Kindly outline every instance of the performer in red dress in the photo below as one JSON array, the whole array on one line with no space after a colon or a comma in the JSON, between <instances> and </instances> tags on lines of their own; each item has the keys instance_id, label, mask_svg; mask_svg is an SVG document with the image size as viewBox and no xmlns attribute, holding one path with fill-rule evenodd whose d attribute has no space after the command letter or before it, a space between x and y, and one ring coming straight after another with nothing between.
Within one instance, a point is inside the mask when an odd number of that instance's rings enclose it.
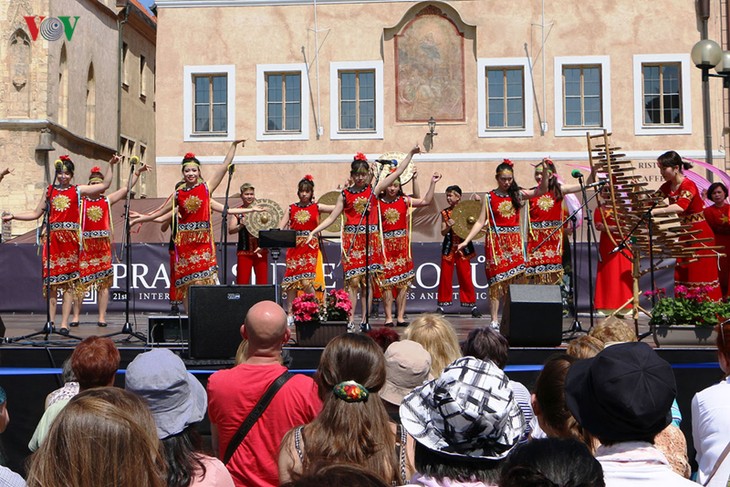
<instances>
[{"instance_id":1,"label":"performer in red dress","mask_svg":"<svg viewBox=\"0 0 730 487\"><path fill-rule=\"evenodd\" d=\"M719 280L723 298L727 298L729 290L730 270L728 259L728 252L730 252L730 205L726 202L728 195L727 187L723 183L715 182L710 185L707 193L713 204L703 209L703 213L707 221L715 236L716 244L725 248L721 252L726 255L720 257Z\"/></svg>"},{"instance_id":2,"label":"performer in red dress","mask_svg":"<svg viewBox=\"0 0 730 487\"><path fill-rule=\"evenodd\" d=\"M525 268L525 277L536 284L558 284L562 282L563 274L562 260L563 256L563 210L562 206L564 195L582 190L579 184L563 185L555 177L549 184L547 192L540 196L529 200L529 228ZM535 167L534 178L538 185L542 182L544 169L548 168L553 174L557 174L554 162L548 158L544 158L541 164Z\"/></svg>"},{"instance_id":3,"label":"performer in red dress","mask_svg":"<svg viewBox=\"0 0 730 487\"><path fill-rule=\"evenodd\" d=\"M342 190L331 214L310 233L306 243L311 241L317 233L331 225L343 212L345 216L342 234L342 263L346 285L353 307L350 317L351 321L357 301L357 293L365 290L366 261L370 277L378 282L382 273L383 253L378 230L378 215L375 197L401 175L410 162L413 155L421 151L417 144L394 171L378 182L374 189L368 182L371 177L370 166L364 154L358 153L351 164L351 174L353 185ZM365 319L369 298L364 291L360 293L362 314L361 331L368 331L370 327ZM366 225L369 236L368 244L366 247ZM370 211L365 221L365 210Z\"/></svg>"},{"instance_id":4,"label":"performer in red dress","mask_svg":"<svg viewBox=\"0 0 730 487\"><path fill-rule=\"evenodd\" d=\"M656 161L665 183L659 188L659 192L667 198L669 203L668 207L652 209L652 215L679 214L682 225L691 227L693 231L700 232L683 239L690 242L695 239L710 239L701 246L714 246L714 235L704 216L703 211L704 204L695 183L684 176L683 169L689 169L691 164L684 162L679 154L671 150L661 155ZM684 259L678 259L675 268L675 286L682 285L695 292L703 292L709 299L718 300L722 297L718 275L718 251L708 250L698 250L696 260L689 262Z\"/></svg>"},{"instance_id":5,"label":"performer in red dress","mask_svg":"<svg viewBox=\"0 0 730 487\"><path fill-rule=\"evenodd\" d=\"M472 317L479 318L481 314L476 306L476 293L471 271L471 259L477 256L472 242L463 249L457 251L457 246L463 241L452 229L455 222L452 218L452 212L461 199L463 190L457 185L452 185L446 188L446 199L449 206L441 211L441 234L444 238L442 243L440 273L437 300L437 312L445 313L444 307L452 305L453 287L453 273L455 268L459 287L459 298L461 306L471 308Z\"/></svg>"},{"instance_id":6,"label":"performer in red dress","mask_svg":"<svg viewBox=\"0 0 730 487\"><path fill-rule=\"evenodd\" d=\"M312 175L306 175L298 184L298 193L299 201L290 205L289 210L284 216L279 226L282 230L287 228L296 231L296 246L287 250L286 259L286 270L281 289L287 293L287 309L291 323L294 323L291 314L292 303L300 289L306 293L315 293L314 284L317 273L317 264L320 251L318 238L307 242L308 234L317 227L321 211L332 211L335 206L316 203L314 199L314 182Z\"/></svg>"},{"instance_id":7,"label":"performer in red dress","mask_svg":"<svg viewBox=\"0 0 730 487\"><path fill-rule=\"evenodd\" d=\"M482 207L479 218L466 238L458 245L457 250L461 250L467 246L486 223L487 229L485 248L485 269L489 287L491 322L492 328L499 329L498 312L500 303L507 291L510 284L522 279L525 269L525 259L522 235L520 229L520 210L525 200L542 195L547 191L549 181L555 177L551 169L545 168L546 174L537 188L526 190L519 187L514 180L513 162L506 159L497 166L495 178L499 187L487 193L485 203Z\"/></svg>"},{"instance_id":8,"label":"performer in red dress","mask_svg":"<svg viewBox=\"0 0 730 487\"><path fill-rule=\"evenodd\" d=\"M82 221L81 225L82 245L80 256L80 282L79 293L75 301L70 327L78 326L83 295L93 288L97 291L98 317L97 327L107 327L106 315L109 299L109 290L111 286L114 273L112 263L112 248L113 230L110 212L111 206L126 197L127 187L134 187L141 172L147 171L147 166L143 163L133 174L131 183L105 197L102 193L96 197L83 196L81 212ZM104 177L99 167L95 166L91 170L89 185L95 185L104 183Z\"/></svg>"},{"instance_id":9,"label":"performer in red dress","mask_svg":"<svg viewBox=\"0 0 730 487\"><path fill-rule=\"evenodd\" d=\"M251 283L252 274L256 275L256 284L268 284L268 250L259 246L259 239L251 234L246 227L246 216L242 215L229 220L228 227L229 234L237 234L238 238L237 249L237 259L236 284L246 285ZM242 202L241 208L251 208L255 203L255 187L249 183L243 183L240 188L240 195Z\"/></svg>"},{"instance_id":10,"label":"performer in red dress","mask_svg":"<svg viewBox=\"0 0 730 487\"><path fill-rule=\"evenodd\" d=\"M600 258L597 267L594 305L595 309L609 313L623 306L632 296L633 279L632 274L632 254L627 248L619 252L612 252L621 238L616 231L616 222L613 212L613 208L606 204L610 196L610 189L609 185L604 185L599 194L601 198L599 205L594 212L594 222L596 230L600 231L599 246L599 254ZM632 308L630 303L626 308Z\"/></svg>"},{"instance_id":11,"label":"performer in red dress","mask_svg":"<svg viewBox=\"0 0 730 487\"><path fill-rule=\"evenodd\" d=\"M200 175L200 163L193 153L187 153L182 161L182 171L185 184L177 188L172 198L158 210L146 215L133 213L132 224L156 220L172 210L175 248L175 262L174 271L176 288L184 303L185 309L189 311L187 291L190 285L218 284L217 267L211 217L211 211L223 212L223 205L211 198L212 192L221 182L235 153L236 145L245 141L240 140L233 142L224 162L212 178L210 188ZM248 209L232 208L228 210L230 215L238 215L254 211L263 211L259 206Z\"/></svg>"},{"instance_id":12,"label":"performer in red dress","mask_svg":"<svg viewBox=\"0 0 730 487\"><path fill-rule=\"evenodd\" d=\"M104 192L111 185L113 165L120 160L116 154L110 159L104 183L92 185L71 185L74 172L74 163L67 155L63 155L55 162L56 176L56 184L49 186L35 209L15 214L11 213L3 216L3 221L19 220L30 221L40 218L44 213L47 201L50 203L50 257L45 242L45 234L43 240L43 293L46 294L46 284L50 281L50 295L48 296L51 322L55 321L57 293L62 293L62 321L59 333L69 335L68 325L75 295L79 293L80 275L79 264L80 242L80 198L84 196L95 197ZM47 263L50 258L50 276Z\"/></svg>"},{"instance_id":13,"label":"performer in red dress","mask_svg":"<svg viewBox=\"0 0 730 487\"><path fill-rule=\"evenodd\" d=\"M384 302L385 318L385 326L394 326L392 314L393 289L397 290L396 304L397 326L408 326L404 319L406 304L407 291L415 275L411 252L410 234L411 230L410 213L411 208L428 206L432 201L436 183L441 178L441 174L433 173L428 191L423 198L414 198L403 194L399 177L392 182L379 197L378 204L383 238L384 260L383 274L381 278L380 285Z\"/></svg>"}]
</instances>

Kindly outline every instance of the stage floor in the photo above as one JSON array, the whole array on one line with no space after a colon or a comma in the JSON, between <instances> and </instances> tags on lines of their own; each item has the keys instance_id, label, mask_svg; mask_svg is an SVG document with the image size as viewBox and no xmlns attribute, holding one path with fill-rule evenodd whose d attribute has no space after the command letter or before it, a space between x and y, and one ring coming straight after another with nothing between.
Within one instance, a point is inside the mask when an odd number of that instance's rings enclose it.
<instances>
[{"instance_id":1,"label":"stage floor","mask_svg":"<svg viewBox=\"0 0 730 487\"><path fill-rule=\"evenodd\" d=\"M12 313L0 315L6 327L4 347L10 346L30 346L73 347L78 340L56 334L47 337L42 333L27 339L20 338L43 330L46 320L45 314ZM149 345L156 345L155 340L150 339L143 341L122 332L125 321L125 313L107 313L108 327L97 327L97 314L81 314L80 326L71 328L71 334L81 339L94 335L120 334L113 337L119 347L145 348ZM459 340L464 340L473 328L489 326L490 320L487 314L480 318L472 318L469 313L462 314L447 314L443 316L454 326ZM130 323L133 331L148 337L148 326L150 317L171 316L163 313L139 313L130 316ZM571 315L562 319L563 341L561 346L565 346L570 339L582 333L570 333L570 331L579 328L574 326L575 320ZM581 330L588 331L591 325L590 315L580 313L577 319ZM711 341L704 343L689 341L685 343L672 343L684 347L715 348ZM638 327L639 334L649 333L648 318L640 312ZM384 320L382 315L370 318L372 328L383 326ZM592 323L596 326L606 318L602 315L595 314ZM628 315L623 318L629 326L634 326L633 320ZM411 314L406 317L407 322L415 319L418 314ZM643 339L650 345L655 346L651 336ZM406 327L395 327L394 329L402 335ZM169 343L164 345L174 347L175 343ZM361 320L356 316L356 323Z\"/></svg>"}]
</instances>

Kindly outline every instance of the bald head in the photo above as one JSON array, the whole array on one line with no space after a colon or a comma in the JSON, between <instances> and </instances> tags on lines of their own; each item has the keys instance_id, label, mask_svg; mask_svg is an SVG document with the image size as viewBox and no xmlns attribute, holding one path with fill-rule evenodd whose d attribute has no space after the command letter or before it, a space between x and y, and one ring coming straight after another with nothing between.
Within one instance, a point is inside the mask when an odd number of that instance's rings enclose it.
<instances>
[{"instance_id":1,"label":"bald head","mask_svg":"<svg viewBox=\"0 0 730 487\"><path fill-rule=\"evenodd\" d=\"M281 306L272 301L261 301L250 308L245 318L244 329L244 338L248 338L250 350L255 349L281 349L281 346L289 339L289 331L287 325L287 317L285 312Z\"/></svg>"}]
</instances>

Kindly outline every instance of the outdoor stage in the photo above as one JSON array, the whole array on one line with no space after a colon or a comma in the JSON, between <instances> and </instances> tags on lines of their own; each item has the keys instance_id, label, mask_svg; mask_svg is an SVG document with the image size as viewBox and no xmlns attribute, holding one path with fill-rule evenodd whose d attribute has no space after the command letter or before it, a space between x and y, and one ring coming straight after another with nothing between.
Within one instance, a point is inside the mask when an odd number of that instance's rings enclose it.
<instances>
[{"instance_id":1,"label":"outdoor stage","mask_svg":"<svg viewBox=\"0 0 730 487\"><path fill-rule=\"evenodd\" d=\"M70 338L53 335L46 341L43 336L0 345L0 385L6 390L11 421L7 430L0 437L11 468L23 472L23 464L28 454L27 444L42 413L45 395L60 386L60 367L64 359L68 357L78 341ZM663 346L657 349L658 353L673 365L678 387L678 402L683 415L682 428L688 440L691 458L693 454L691 434L690 402L694 393L719 381L722 375L717 363L715 347L709 343L705 345ZM507 372L511 379L519 381L531 388L542 364L550 355L564 350L565 342L556 347L513 347L510 351ZM17 337L41 330L45 322L45 314L2 314L6 328L5 337ZM123 375L127 365L137 354L149 349L152 345L125 334L113 337L121 353L122 361L116 383L121 388L124 384ZM82 315L80 326L72 329L72 334L81 337L119 332L124 322L124 314L112 313L109 317L109 327L103 328L96 327L96 315ZM311 375L317 365L322 349L291 346L284 349L291 359L291 369ZM203 360L185 359L188 368L204 385L211 373L218 369L233 366L232 360ZM489 318L474 319L467 315L450 314L445 316L454 326L461 341L473 327L489 325ZM148 315L139 313L129 318L137 331L147 336ZM188 344L180 342L166 342L157 346L165 346L187 357ZM578 316L582 327L588 329L590 322L589 316ZM570 330L573 318L564 318L563 330ZM200 428L205 437L209 432L207 418ZM640 320L640 332L647 331L646 318ZM371 319L373 327L381 326L383 318ZM650 337L643 340L648 344L654 345Z\"/></svg>"}]
</instances>

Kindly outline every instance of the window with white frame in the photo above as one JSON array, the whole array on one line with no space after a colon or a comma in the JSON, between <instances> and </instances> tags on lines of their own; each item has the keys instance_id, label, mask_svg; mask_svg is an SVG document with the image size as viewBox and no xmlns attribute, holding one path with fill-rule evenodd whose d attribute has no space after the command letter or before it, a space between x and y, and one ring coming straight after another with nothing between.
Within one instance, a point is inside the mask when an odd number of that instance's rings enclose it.
<instances>
[{"instance_id":1,"label":"window with white frame","mask_svg":"<svg viewBox=\"0 0 730 487\"><path fill-rule=\"evenodd\" d=\"M686 134L691 133L691 126L689 84L689 54L662 54L660 55L635 55L633 60L634 82L634 118L636 135L655 135Z\"/></svg>"},{"instance_id":2,"label":"window with white frame","mask_svg":"<svg viewBox=\"0 0 730 487\"><path fill-rule=\"evenodd\" d=\"M257 65L257 140L308 140L309 122L309 104L307 103L309 90L306 72L306 64L295 64L267 65Z\"/></svg>"},{"instance_id":3,"label":"window with white frame","mask_svg":"<svg viewBox=\"0 0 730 487\"><path fill-rule=\"evenodd\" d=\"M334 62L330 64L330 93L337 95L331 97L330 120L330 139L383 139L383 61L363 62Z\"/></svg>"},{"instance_id":4,"label":"window with white frame","mask_svg":"<svg viewBox=\"0 0 730 487\"><path fill-rule=\"evenodd\" d=\"M216 65L212 66L184 66L184 91L183 95L184 109L184 141L203 140L233 140L235 133L235 67L231 65Z\"/></svg>"},{"instance_id":5,"label":"window with white frame","mask_svg":"<svg viewBox=\"0 0 730 487\"><path fill-rule=\"evenodd\" d=\"M480 137L517 137L532 136L534 132L533 125L533 101L532 86L529 79L529 67L526 60L519 58L478 59L478 128Z\"/></svg>"},{"instance_id":6,"label":"window with white frame","mask_svg":"<svg viewBox=\"0 0 730 487\"><path fill-rule=\"evenodd\" d=\"M301 73L297 72L287 73L269 73L265 74L266 94L266 129L267 133L284 132L299 132L301 128L301 107L302 103L301 82Z\"/></svg>"},{"instance_id":7,"label":"window with white frame","mask_svg":"<svg viewBox=\"0 0 730 487\"><path fill-rule=\"evenodd\" d=\"M582 56L578 57L559 57L555 59L555 74L560 77L555 84L555 98L556 113L555 135L560 136L583 136L586 131L610 130L611 124L610 101L610 64L608 56Z\"/></svg>"}]
</instances>

